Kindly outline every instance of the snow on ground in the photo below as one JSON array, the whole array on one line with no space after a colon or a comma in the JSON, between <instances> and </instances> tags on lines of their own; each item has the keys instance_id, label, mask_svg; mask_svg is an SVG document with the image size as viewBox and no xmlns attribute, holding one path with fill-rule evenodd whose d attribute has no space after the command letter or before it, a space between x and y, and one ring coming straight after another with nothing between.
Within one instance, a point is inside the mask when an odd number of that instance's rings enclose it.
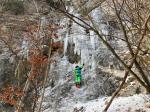
<instances>
[{"instance_id":1,"label":"snow on ground","mask_svg":"<svg viewBox=\"0 0 150 112\"><path fill-rule=\"evenodd\" d=\"M146 95L139 94L141 95L136 95L128 97L119 97L114 100L108 111L109 112L150 112L150 107L149 107L145 105L150 105L149 102L150 104L150 96ZM96 100L90 101L86 103L79 103L75 105L74 106L69 108L67 107L62 108L63 112L65 110L67 112L102 112L108 101L109 101L110 97L102 97L104 98L100 98ZM61 112L61 110L59 111Z\"/></svg>"}]
</instances>

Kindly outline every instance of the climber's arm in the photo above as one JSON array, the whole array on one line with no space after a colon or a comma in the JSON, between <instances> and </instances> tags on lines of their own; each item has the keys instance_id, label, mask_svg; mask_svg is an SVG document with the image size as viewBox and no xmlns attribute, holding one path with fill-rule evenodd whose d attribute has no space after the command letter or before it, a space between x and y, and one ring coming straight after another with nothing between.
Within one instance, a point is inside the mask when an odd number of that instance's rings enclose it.
<instances>
[{"instance_id":1,"label":"climber's arm","mask_svg":"<svg viewBox=\"0 0 150 112\"><path fill-rule=\"evenodd\" d=\"M81 70L84 66L84 64L83 64L80 66Z\"/></svg>"}]
</instances>

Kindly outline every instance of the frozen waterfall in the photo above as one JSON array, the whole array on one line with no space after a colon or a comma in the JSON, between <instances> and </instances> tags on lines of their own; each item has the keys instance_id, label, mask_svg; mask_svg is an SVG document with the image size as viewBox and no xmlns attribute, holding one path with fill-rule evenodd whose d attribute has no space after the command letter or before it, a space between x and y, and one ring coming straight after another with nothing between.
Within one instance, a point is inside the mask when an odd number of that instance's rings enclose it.
<instances>
[{"instance_id":1,"label":"frozen waterfall","mask_svg":"<svg viewBox=\"0 0 150 112\"><path fill-rule=\"evenodd\" d=\"M83 63L88 66L90 66L92 72L95 72L96 66L97 65L96 61L96 57L95 52L97 49L100 43L98 38L94 32L93 31L89 31L89 33L86 32L84 28L81 27L75 23L73 23L72 22L71 27L65 26L67 27L65 32L64 41L64 56L67 51L68 45L68 43L70 43L74 45L74 54L78 54L76 55L80 56L80 62L79 60L78 64L83 64ZM97 10L92 11L90 15L91 15L94 21L96 21L96 24L100 24L99 28L101 29L102 33L107 34L107 29L105 24L101 24L102 21L101 21L103 14L101 10L99 9L95 9ZM71 28L71 35L69 32L70 29L68 28ZM68 22L69 24L69 20L67 20ZM72 10L71 12L73 12Z\"/></svg>"}]
</instances>

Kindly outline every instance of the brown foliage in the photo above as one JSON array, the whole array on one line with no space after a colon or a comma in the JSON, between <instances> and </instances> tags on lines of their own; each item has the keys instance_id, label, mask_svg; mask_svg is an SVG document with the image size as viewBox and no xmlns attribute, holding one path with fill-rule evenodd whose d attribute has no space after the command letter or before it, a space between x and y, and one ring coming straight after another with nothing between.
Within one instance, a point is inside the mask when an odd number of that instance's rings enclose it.
<instances>
[{"instance_id":1,"label":"brown foliage","mask_svg":"<svg viewBox=\"0 0 150 112\"><path fill-rule=\"evenodd\" d=\"M10 85L8 85L8 86L2 89L1 92L0 96L0 100L6 103L6 104L15 105L17 104L17 102L24 94L21 88L16 86Z\"/></svg>"}]
</instances>

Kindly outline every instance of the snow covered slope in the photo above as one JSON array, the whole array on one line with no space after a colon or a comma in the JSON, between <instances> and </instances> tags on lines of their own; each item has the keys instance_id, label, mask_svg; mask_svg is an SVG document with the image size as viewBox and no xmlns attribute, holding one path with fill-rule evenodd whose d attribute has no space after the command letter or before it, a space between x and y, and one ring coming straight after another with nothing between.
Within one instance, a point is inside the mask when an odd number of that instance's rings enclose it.
<instances>
[{"instance_id":1,"label":"snow covered slope","mask_svg":"<svg viewBox=\"0 0 150 112\"><path fill-rule=\"evenodd\" d=\"M150 96L141 94L140 95L136 95L128 97L119 97L114 100L108 111L109 112L150 112ZM100 98L96 100L90 101L86 103L79 103L70 108L66 107L62 108L63 109L59 111L62 112L102 112L104 108L109 100L107 100L111 98L109 97L102 97L104 98Z\"/></svg>"}]
</instances>

